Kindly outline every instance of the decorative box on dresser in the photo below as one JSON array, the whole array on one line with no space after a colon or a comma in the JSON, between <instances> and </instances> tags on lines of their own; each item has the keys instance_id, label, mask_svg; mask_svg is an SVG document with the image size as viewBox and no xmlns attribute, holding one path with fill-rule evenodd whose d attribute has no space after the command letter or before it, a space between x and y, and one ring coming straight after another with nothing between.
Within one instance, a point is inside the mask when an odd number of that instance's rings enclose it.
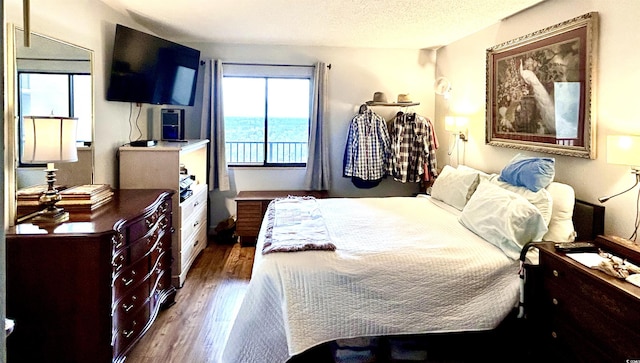
<instances>
[{"instance_id":1,"label":"decorative box on dresser","mask_svg":"<svg viewBox=\"0 0 640 363\"><path fill-rule=\"evenodd\" d=\"M7 339L7 358L11 362L121 362L155 320L161 307L173 305L176 291L171 282L171 246L172 190L115 190L112 201L88 214L71 213L69 221L52 225L35 225L26 221L8 229L6 234L7 278L6 307L8 316L16 321L16 329Z\"/></svg>"},{"instance_id":2,"label":"decorative box on dresser","mask_svg":"<svg viewBox=\"0 0 640 363\"><path fill-rule=\"evenodd\" d=\"M178 195L173 199L173 210L176 211L173 221L173 250L174 258L172 266L172 279L174 286L181 287L194 260L207 245L207 210L208 190L206 182L207 178L207 145L210 140L187 140L179 142L160 141L155 147L138 147L124 146L119 148L120 181L120 188L133 189L160 188L167 188L180 191L181 168L186 169L187 175L191 175L194 180L190 187L192 194L184 200Z\"/></svg>"},{"instance_id":3,"label":"decorative box on dresser","mask_svg":"<svg viewBox=\"0 0 640 363\"><path fill-rule=\"evenodd\" d=\"M328 191L281 190L275 191L243 191L239 192L235 199L237 208L236 233L239 237L241 245L246 246L255 245L256 241L265 213L270 202L277 198L283 198L289 196L312 196L316 198L326 198L328 195Z\"/></svg>"},{"instance_id":4,"label":"decorative box on dresser","mask_svg":"<svg viewBox=\"0 0 640 363\"><path fill-rule=\"evenodd\" d=\"M550 343L556 359L564 361L595 362L624 362L640 359L640 287L586 266L568 257L562 252L556 250L553 243L543 243L540 248L540 265L542 270L543 288L543 332L545 340ZM598 236L593 242L604 251L628 260L635 264L640 264L640 247L624 239L608 236Z\"/></svg>"}]
</instances>

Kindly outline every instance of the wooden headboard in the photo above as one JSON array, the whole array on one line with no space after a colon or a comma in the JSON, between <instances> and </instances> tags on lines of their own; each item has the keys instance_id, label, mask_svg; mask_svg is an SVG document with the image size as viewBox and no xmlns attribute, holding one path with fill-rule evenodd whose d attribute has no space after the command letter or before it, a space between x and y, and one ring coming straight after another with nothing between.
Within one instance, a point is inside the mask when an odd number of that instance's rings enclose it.
<instances>
[{"instance_id":1,"label":"wooden headboard","mask_svg":"<svg viewBox=\"0 0 640 363\"><path fill-rule=\"evenodd\" d=\"M604 225L605 207L576 199L573 215L574 228L577 233L576 241L590 241L594 240L596 236L604 234Z\"/></svg>"}]
</instances>

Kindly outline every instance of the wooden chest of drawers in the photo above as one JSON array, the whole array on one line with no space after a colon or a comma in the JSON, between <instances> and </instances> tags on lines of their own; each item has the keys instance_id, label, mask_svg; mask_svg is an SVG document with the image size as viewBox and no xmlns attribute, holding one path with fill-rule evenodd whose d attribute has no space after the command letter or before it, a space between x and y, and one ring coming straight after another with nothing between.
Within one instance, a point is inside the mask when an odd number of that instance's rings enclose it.
<instances>
[{"instance_id":1,"label":"wooden chest of drawers","mask_svg":"<svg viewBox=\"0 0 640 363\"><path fill-rule=\"evenodd\" d=\"M16 329L7 341L7 354L10 362L122 362L129 351L153 323L161 307L173 304L176 292L171 283L171 244L172 192L159 190L116 190L113 201L93 212L91 216L78 217L71 214L70 221L44 229L25 222L7 231L7 315L16 320Z\"/></svg>"},{"instance_id":2,"label":"wooden chest of drawers","mask_svg":"<svg viewBox=\"0 0 640 363\"><path fill-rule=\"evenodd\" d=\"M273 199L282 198L289 196L312 196L316 198L325 198L329 195L327 191L281 190L283 191L243 191L239 192L235 199L237 206L236 234L239 236L241 245L255 245L256 241L262 222L265 213L269 204Z\"/></svg>"},{"instance_id":3,"label":"wooden chest of drawers","mask_svg":"<svg viewBox=\"0 0 640 363\"><path fill-rule=\"evenodd\" d=\"M587 267L556 251L553 244L546 244L540 248L540 263L543 281L543 308L545 321L542 329L552 348L562 356L563 361L598 362L624 362L629 359L638 359L640 355L640 300L640 288L622 280L609 276L604 273ZM621 249L615 240L609 237L598 237L595 242L604 249L622 257L637 256L631 250Z\"/></svg>"}]
</instances>

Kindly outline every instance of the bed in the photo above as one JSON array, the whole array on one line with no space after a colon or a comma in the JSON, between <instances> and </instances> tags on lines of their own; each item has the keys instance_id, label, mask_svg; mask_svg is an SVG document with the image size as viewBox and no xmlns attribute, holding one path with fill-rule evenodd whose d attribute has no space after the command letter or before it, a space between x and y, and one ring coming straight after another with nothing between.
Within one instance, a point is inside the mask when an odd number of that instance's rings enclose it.
<instances>
[{"instance_id":1,"label":"bed","mask_svg":"<svg viewBox=\"0 0 640 363\"><path fill-rule=\"evenodd\" d=\"M543 203L549 210L538 214L543 207L535 206L537 196L522 190L516 199L516 189L498 178L469 168L445 168L435 183L431 196L367 198L337 198L321 199L292 197L271 202L259 235L251 280L222 354L222 362L283 362L322 343L361 337L408 336L419 334L483 331L494 329L517 307L520 295L519 256L522 247L527 241L563 237L566 241L575 239L575 228L571 219L575 205L573 188L552 181L544 189L549 196ZM522 240L513 245L505 245L504 236L493 238L495 223L526 225L513 231L499 232L516 234L513 238ZM299 249L304 251L263 253L263 249L281 245L286 250ZM515 215L505 216L512 207L500 208L516 202L529 205L515 207ZM501 204L502 192L496 197L494 187L508 191L506 201ZM534 249L527 255L531 263L537 263ZM531 224L544 224L544 229L525 227Z\"/></svg>"}]
</instances>

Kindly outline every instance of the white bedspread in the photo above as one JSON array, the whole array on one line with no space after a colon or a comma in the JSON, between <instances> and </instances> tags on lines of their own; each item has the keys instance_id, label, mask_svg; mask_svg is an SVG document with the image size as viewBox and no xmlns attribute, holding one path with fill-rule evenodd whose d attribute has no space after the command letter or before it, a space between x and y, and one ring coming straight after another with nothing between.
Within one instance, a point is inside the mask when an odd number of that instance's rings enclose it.
<instances>
[{"instance_id":1,"label":"white bedspread","mask_svg":"<svg viewBox=\"0 0 640 363\"><path fill-rule=\"evenodd\" d=\"M518 262L508 258L500 250L469 231L458 222L459 213L428 198L391 197L387 198L358 198L318 200L331 240L336 246L336 251L310 251L261 255L261 244L264 239L264 224L259 236L252 277L223 353L222 363L252 362L284 362L290 357L318 344L339 338L435 332L475 331L495 328L516 305L518 296Z\"/></svg>"}]
</instances>

